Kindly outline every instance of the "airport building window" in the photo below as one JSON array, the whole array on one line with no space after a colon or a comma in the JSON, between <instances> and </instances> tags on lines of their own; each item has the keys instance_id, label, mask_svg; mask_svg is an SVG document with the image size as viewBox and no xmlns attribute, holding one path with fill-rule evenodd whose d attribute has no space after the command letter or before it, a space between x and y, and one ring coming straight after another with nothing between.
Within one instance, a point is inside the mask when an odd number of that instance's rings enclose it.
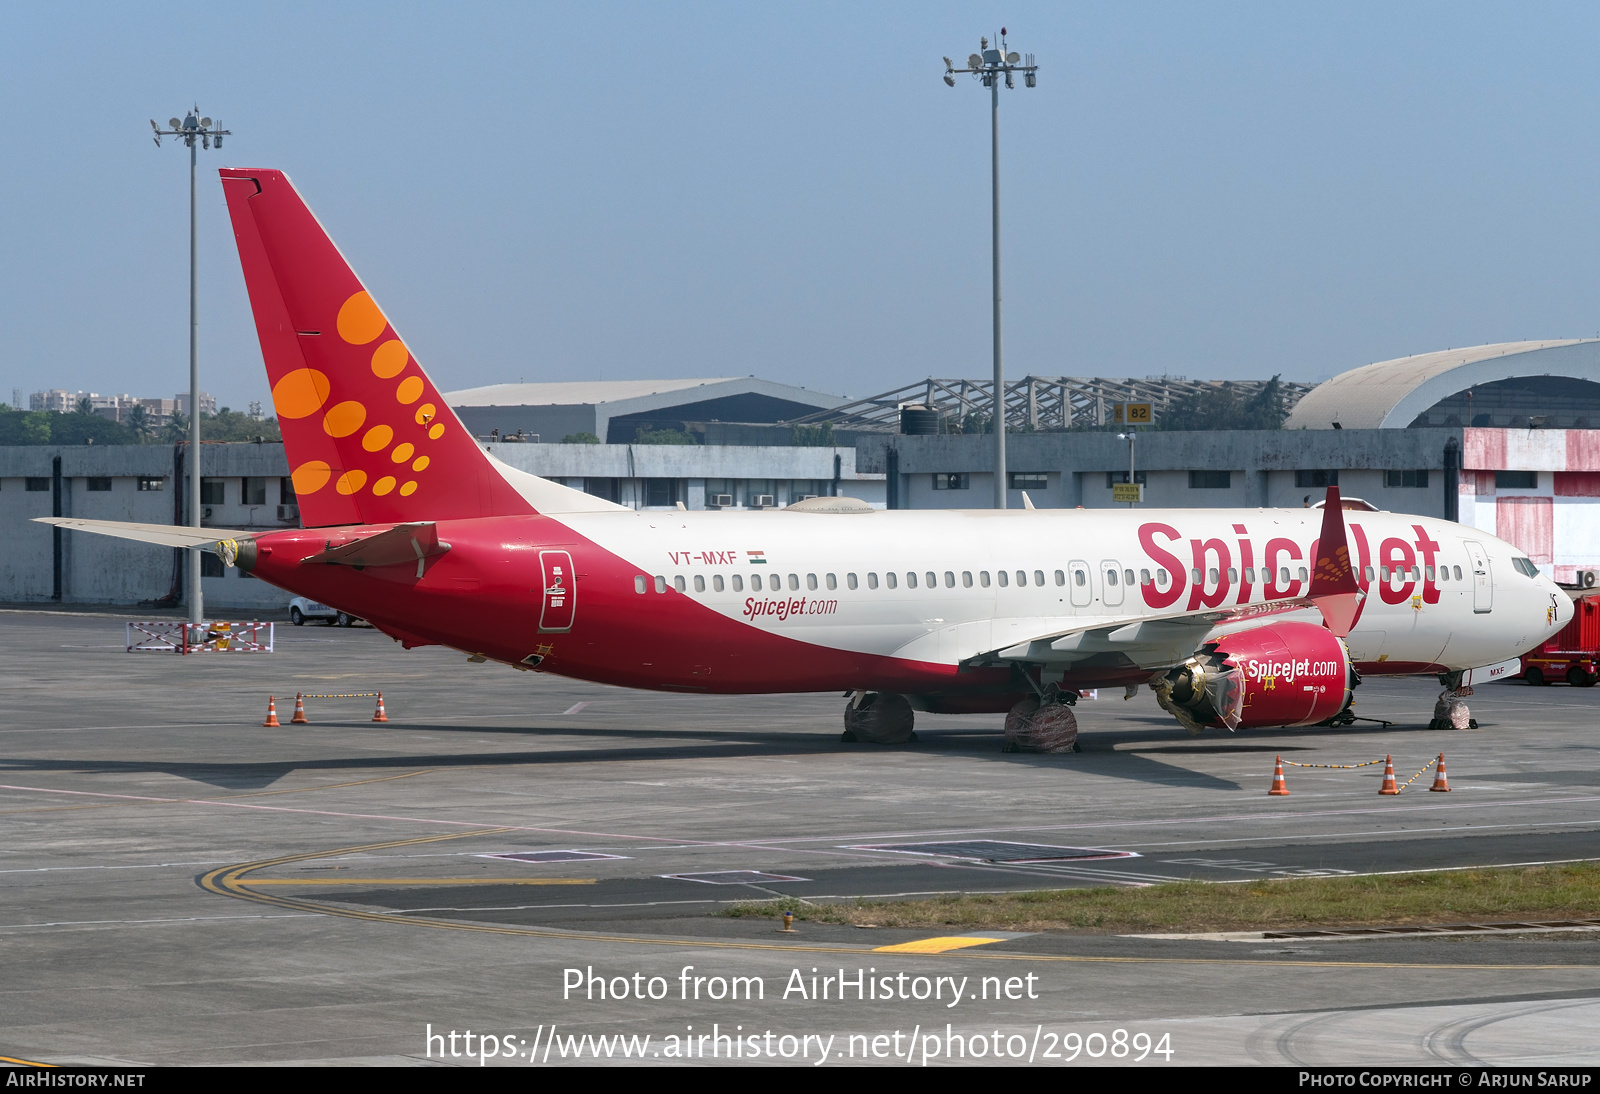
<instances>
[{"instance_id":1,"label":"airport building window","mask_svg":"<svg viewBox=\"0 0 1600 1094\"><path fill-rule=\"evenodd\" d=\"M224 488L225 480L218 478L202 478L201 487L201 505L221 505L225 504Z\"/></svg>"},{"instance_id":2,"label":"airport building window","mask_svg":"<svg viewBox=\"0 0 1600 1094\"><path fill-rule=\"evenodd\" d=\"M1009 477L1009 487L1013 490L1045 490L1049 487L1046 473L1038 473L1010 472Z\"/></svg>"},{"instance_id":3,"label":"airport building window","mask_svg":"<svg viewBox=\"0 0 1600 1094\"><path fill-rule=\"evenodd\" d=\"M1325 488L1331 485L1338 485L1339 479L1339 470L1296 470L1295 475L1295 487L1300 488Z\"/></svg>"},{"instance_id":4,"label":"airport building window","mask_svg":"<svg viewBox=\"0 0 1600 1094\"><path fill-rule=\"evenodd\" d=\"M1495 471L1495 485L1497 489L1538 489L1538 473L1534 471Z\"/></svg>"},{"instance_id":5,"label":"airport building window","mask_svg":"<svg viewBox=\"0 0 1600 1094\"><path fill-rule=\"evenodd\" d=\"M225 571L223 563L220 557L208 551L203 551L201 555L201 577L219 578L224 577Z\"/></svg>"},{"instance_id":6,"label":"airport building window","mask_svg":"<svg viewBox=\"0 0 1600 1094\"><path fill-rule=\"evenodd\" d=\"M112 480L108 477L88 477L86 480L86 489L90 492L110 492L112 488L111 484Z\"/></svg>"},{"instance_id":7,"label":"airport building window","mask_svg":"<svg viewBox=\"0 0 1600 1094\"><path fill-rule=\"evenodd\" d=\"M246 477L241 480L241 505L266 505L266 479L262 477Z\"/></svg>"},{"instance_id":8,"label":"airport building window","mask_svg":"<svg viewBox=\"0 0 1600 1094\"><path fill-rule=\"evenodd\" d=\"M1126 484L1129 480L1127 471L1111 471L1106 473L1106 487L1109 491L1115 484ZM1146 471L1135 471L1134 480L1135 484L1145 484L1147 480Z\"/></svg>"},{"instance_id":9,"label":"airport building window","mask_svg":"<svg viewBox=\"0 0 1600 1094\"><path fill-rule=\"evenodd\" d=\"M617 478L585 478L583 488L585 493L616 503L619 498Z\"/></svg>"},{"instance_id":10,"label":"airport building window","mask_svg":"<svg viewBox=\"0 0 1600 1094\"><path fill-rule=\"evenodd\" d=\"M934 473L932 477L933 490L969 490L969 475L965 473Z\"/></svg>"},{"instance_id":11,"label":"airport building window","mask_svg":"<svg viewBox=\"0 0 1600 1094\"><path fill-rule=\"evenodd\" d=\"M679 499L677 487L679 482L674 479L651 478L644 480L645 506L650 507L670 507L675 505Z\"/></svg>"},{"instance_id":12,"label":"airport building window","mask_svg":"<svg viewBox=\"0 0 1600 1094\"><path fill-rule=\"evenodd\" d=\"M648 578L644 575L636 575L634 580L635 590L637 594L643 594L647 592Z\"/></svg>"},{"instance_id":13,"label":"airport building window","mask_svg":"<svg viewBox=\"0 0 1600 1094\"><path fill-rule=\"evenodd\" d=\"M25 483L25 490L28 492L47 492L51 490L51 479L48 477L27 477Z\"/></svg>"},{"instance_id":14,"label":"airport building window","mask_svg":"<svg viewBox=\"0 0 1600 1094\"><path fill-rule=\"evenodd\" d=\"M164 479L160 477L142 477L137 478L137 490L141 492L156 491L162 491L164 488Z\"/></svg>"},{"instance_id":15,"label":"airport building window","mask_svg":"<svg viewBox=\"0 0 1600 1094\"><path fill-rule=\"evenodd\" d=\"M1385 486L1392 488L1426 488L1429 484L1429 472L1425 469L1418 470L1393 470L1385 472Z\"/></svg>"},{"instance_id":16,"label":"airport building window","mask_svg":"<svg viewBox=\"0 0 1600 1094\"><path fill-rule=\"evenodd\" d=\"M288 477L280 477L279 481L280 485L280 495L279 499L281 504L291 504L296 502L296 495L293 483L293 479Z\"/></svg>"},{"instance_id":17,"label":"airport building window","mask_svg":"<svg viewBox=\"0 0 1600 1094\"><path fill-rule=\"evenodd\" d=\"M1189 475L1189 489L1227 489L1231 487L1231 471L1203 470L1190 470Z\"/></svg>"}]
</instances>

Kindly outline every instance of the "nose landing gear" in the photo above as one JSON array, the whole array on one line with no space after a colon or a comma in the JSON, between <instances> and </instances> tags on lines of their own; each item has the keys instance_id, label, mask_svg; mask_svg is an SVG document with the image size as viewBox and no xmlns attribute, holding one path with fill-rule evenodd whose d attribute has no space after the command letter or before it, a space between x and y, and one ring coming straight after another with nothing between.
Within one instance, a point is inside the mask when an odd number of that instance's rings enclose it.
<instances>
[{"instance_id":1,"label":"nose landing gear","mask_svg":"<svg viewBox=\"0 0 1600 1094\"><path fill-rule=\"evenodd\" d=\"M1464 698L1474 693L1472 687L1460 685L1461 673L1441 674L1440 680L1444 687L1436 702L1429 728L1435 730L1461 730L1478 728L1478 723L1471 717L1469 708Z\"/></svg>"},{"instance_id":2,"label":"nose landing gear","mask_svg":"<svg viewBox=\"0 0 1600 1094\"><path fill-rule=\"evenodd\" d=\"M857 691L852 694L844 713L844 731L841 737L841 743L863 742L878 744L902 744L916 741L913 710L905 696L895 693Z\"/></svg>"}]
</instances>

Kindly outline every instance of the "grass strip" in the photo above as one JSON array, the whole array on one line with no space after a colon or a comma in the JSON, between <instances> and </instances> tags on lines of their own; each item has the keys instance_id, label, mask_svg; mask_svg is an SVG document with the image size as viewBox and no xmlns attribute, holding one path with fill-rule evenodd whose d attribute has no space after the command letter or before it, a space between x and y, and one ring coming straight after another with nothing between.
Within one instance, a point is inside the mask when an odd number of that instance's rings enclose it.
<instances>
[{"instance_id":1,"label":"grass strip","mask_svg":"<svg viewBox=\"0 0 1600 1094\"><path fill-rule=\"evenodd\" d=\"M1271 879L1229 884L1186 881L1140 888L1098 887L901 900L812 903L792 897L732 904L718 914L733 917L773 917L788 909L800 920L862 926L970 930L1128 932L1185 932L1395 926L1524 920L1586 919L1600 917L1600 864L1576 864L1416 873L1379 876Z\"/></svg>"}]
</instances>

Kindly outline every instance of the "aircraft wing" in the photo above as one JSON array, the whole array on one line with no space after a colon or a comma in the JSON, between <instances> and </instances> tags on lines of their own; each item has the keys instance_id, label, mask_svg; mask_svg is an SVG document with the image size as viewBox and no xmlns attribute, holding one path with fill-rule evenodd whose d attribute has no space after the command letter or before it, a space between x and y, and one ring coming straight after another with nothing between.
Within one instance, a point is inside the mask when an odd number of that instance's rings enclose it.
<instances>
[{"instance_id":1,"label":"aircraft wing","mask_svg":"<svg viewBox=\"0 0 1600 1094\"><path fill-rule=\"evenodd\" d=\"M68 529L96 533L169 547L209 549L219 553L218 546L221 542L247 539L258 533L213 527L196 528L187 526L94 520L69 517L36 517L33 521Z\"/></svg>"}]
</instances>

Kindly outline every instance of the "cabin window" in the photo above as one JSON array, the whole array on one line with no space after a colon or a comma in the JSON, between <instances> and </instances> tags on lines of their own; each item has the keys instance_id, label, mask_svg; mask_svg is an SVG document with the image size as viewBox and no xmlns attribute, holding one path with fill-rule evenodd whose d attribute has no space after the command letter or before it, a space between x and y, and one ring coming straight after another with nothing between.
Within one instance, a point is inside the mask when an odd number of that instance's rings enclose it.
<instances>
[{"instance_id":1,"label":"cabin window","mask_svg":"<svg viewBox=\"0 0 1600 1094\"><path fill-rule=\"evenodd\" d=\"M1453 569L1453 576L1455 580L1462 580L1463 578L1462 572L1460 566L1455 566Z\"/></svg>"},{"instance_id":2,"label":"cabin window","mask_svg":"<svg viewBox=\"0 0 1600 1094\"><path fill-rule=\"evenodd\" d=\"M743 580L742 575L734 574L731 578L732 589L736 592L743 591Z\"/></svg>"},{"instance_id":3,"label":"cabin window","mask_svg":"<svg viewBox=\"0 0 1600 1094\"><path fill-rule=\"evenodd\" d=\"M1058 586L1065 586L1065 573L1061 570L1054 571L1055 583Z\"/></svg>"},{"instance_id":4,"label":"cabin window","mask_svg":"<svg viewBox=\"0 0 1600 1094\"><path fill-rule=\"evenodd\" d=\"M762 577L758 574L752 574L750 580L752 591L761 591L763 587ZM776 588L776 579L774 579L774 584Z\"/></svg>"},{"instance_id":5,"label":"cabin window","mask_svg":"<svg viewBox=\"0 0 1600 1094\"><path fill-rule=\"evenodd\" d=\"M687 587L685 578L681 575L676 575L672 581L676 590L681 593L686 591Z\"/></svg>"},{"instance_id":6,"label":"cabin window","mask_svg":"<svg viewBox=\"0 0 1600 1094\"><path fill-rule=\"evenodd\" d=\"M706 585L705 578L701 575L695 575L693 579L694 588L696 592L706 592Z\"/></svg>"},{"instance_id":7,"label":"cabin window","mask_svg":"<svg viewBox=\"0 0 1600 1094\"><path fill-rule=\"evenodd\" d=\"M858 587L858 582L857 575L852 572L846 574L846 580L847 588L855 591Z\"/></svg>"},{"instance_id":8,"label":"cabin window","mask_svg":"<svg viewBox=\"0 0 1600 1094\"><path fill-rule=\"evenodd\" d=\"M971 571L963 571L962 578L963 587L970 588L973 586L973 575Z\"/></svg>"},{"instance_id":9,"label":"cabin window","mask_svg":"<svg viewBox=\"0 0 1600 1094\"><path fill-rule=\"evenodd\" d=\"M1084 571L1074 569L1073 574L1074 584L1079 587L1084 587L1086 584L1086 575Z\"/></svg>"},{"instance_id":10,"label":"cabin window","mask_svg":"<svg viewBox=\"0 0 1600 1094\"><path fill-rule=\"evenodd\" d=\"M1219 582L1219 571L1217 567L1213 567L1208 569L1208 582L1213 585L1220 583Z\"/></svg>"},{"instance_id":11,"label":"cabin window","mask_svg":"<svg viewBox=\"0 0 1600 1094\"><path fill-rule=\"evenodd\" d=\"M1170 582L1170 576L1164 568L1158 568L1156 572L1156 585L1164 587Z\"/></svg>"},{"instance_id":12,"label":"cabin window","mask_svg":"<svg viewBox=\"0 0 1600 1094\"><path fill-rule=\"evenodd\" d=\"M829 573L825 577L826 588L829 590L836 590L838 586L836 575Z\"/></svg>"},{"instance_id":13,"label":"cabin window","mask_svg":"<svg viewBox=\"0 0 1600 1094\"><path fill-rule=\"evenodd\" d=\"M792 573L788 575L788 588L792 591L797 591L799 587L799 578L797 574Z\"/></svg>"},{"instance_id":14,"label":"cabin window","mask_svg":"<svg viewBox=\"0 0 1600 1094\"><path fill-rule=\"evenodd\" d=\"M725 587L724 578L720 575L713 575L712 582L713 591L718 592L723 592Z\"/></svg>"},{"instance_id":15,"label":"cabin window","mask_svg":"<svg viewBox=\"0 0 1600 1094\"><path fill-rule=\"evenodd\" d=\"M879 585L878 577L875 572L869 572L867 575L867 584L869 589L877 589Z\"/></svg>"},{"instance_id":16,"label":"cabin window","mask_svg":"<svg viewBox=\"0 0 1600 1094\"><path fill-rule=\"evenodd\" d=\"M1118 583L1118 574L1116 570L1108 568L1105 579L1108 586L1116 586Z\"/></svg>"},{"instance_id":17,"label":"cabin window","mask_svg":"<svg viewBox=\"0 0 1600 1094\"><path fill-rule=\"evenodd\" d=\"M1420 567L1412 566L1411 576L1413 581L1419 581L1422 577L1422 573Z\"/></svg>"},{"instance_id":18,"label":"cabin window","mask_svg":"<svg viewBox=\"0 0 1600 1094\"><path fill-rule=\"evenodd\" d=\"M1238 579L1238 573L1237 569L1233 567L1229 567L1227 572L1229 581L1231 583L1236 583Z\"/></svg>"},{"instance_id":19,"label":"cabin window","mask_svg":"<svg viewBox=\"0 0 1600 1094\"><path fill-rule=\"evenodd\" d=\"M955 574L951 571L946 571L944 575L945 585L948 588L953 588L955 585Z\"/></svg>"},{"instance_id":20,"label":"cabin window","mask_svg":"<svg viewBox=\"0 0 1600 1094\"><path fill-rule=\"evenodd\" d=\"M1140 569L1140 584L1143 586L1148 586L1152 584L1152 575L1150 569Z\"/></svg>"},{"instance_id":21,"label":"cabin window","mask_svg":"<svg viewBox=\"0 0 1600 1094\"><path fill-rule=\"evenodd\" d=\"M819 586L817 575L809 572L806 576L807 588L810 590L816 590Z\"/></svg>"},{"instance_id":22,"label":"cabin window","mask_svg":"<svg viewBox=\"0 0 1600 1094\"><path fill-rule=\"evenodd\" d=\"M635 590L637 594L643 594L647 592L648 578L644 575L637 575L634 580Z\"/></svg>"},{"instance_id":23,"label":"cabin window","mask_svg":"<svg viewBox=\"0 0 1600 1094\"><path fill-rule=\"evenodd\" d=\"M1124 583L1129 586L1133 585L1135 580L1133 569L1126 569L1124 572Z\"/></svg>"},{"instance_id":24,"label":"cabin window","mask_svg":"<svg viewBox=\"0 0 1600 1094\"><path fill-rule=\"evenodd\" d=\"M886 588L893 589L897 588L898 582L896 572L890 571L885 573Z\"/></svg>"},{"instance_id":25,"label":"cabin window","mask_svg":"<svg viewBox=\"0 0 1600 1094\"><path fill-rule=\"evenodd\" d=\"M1370 584L1375 578L1374 568L1371 566L1366 566L1364 572L1365 580Z\"/></svg>"},{"instance_id":26,"label":"cabin window","mask_svg":"<svg viewBox=\"0 0 1600 1094\"><path fill-rule=\"evenodd\" d=\"M1279 582L1280 586L1287 586L1290 580L1290 573L1288 567L1281 567L1279 574Z\"/></svg>"},{"instance_id":27,"label":"cabin window","mask_svg":"<svg viewBox=\"0 0 1600 1094\"><path fill-rule=\"evenodd\" d=\"M1302 566L1303 567L1298 568L1298 579L1302 582L1308 581L1308 572L1307 568Z\"/></svg>"},{"instance_id":28,"label":"cabin window","mask_svg":"<svg viewBox=\"0 0 1600 1094\"><path fill-rule=\"evenodd\" d=\"M906 584L907 588L918 588L918 580L916 572L907 572L906 577Z\"/></svg>"},{"instance_id":29,"label":"cabin window","mask_svg":"<svg viewBox=\"0 0 1600 1094\"><path fill-rule=\"evenodd\" d=\"M1016 582L1019 587L1025 587L1027 584L1027 575L1025 571L1019 571L1016 572Z\"/></svg>"},{"instance_id":30,"label":"cabin window","mask_svg":"<svg viewBox=\"0 0 1600 1094\"><path fill-rule=\"evenodd\" d=\"M986 588L990 587L991 581L989 571L979 571L979 583L981 587Z\"/></svg>"},{"instance_id":31,"label":"cabin window","mask_svg":"<svg viewBox=\"0 0 1600 1094\"><path fill-rule=\"evenodd\" d=\"M1041 570L1036 570L1034 573L1034 585L1042 587L1045 583L1044 572Z\"/></svg>"},{"instance_id":32,"label":"cabin window","mask_svg":"<svg viewBox=\"0 0 1600 1094\"><path fill-rule=\"evenodd\" d=\"M1008 571L1001 570L997 572L997 578L999 586L1003 588L1009 586L1009 580Z\"/></svg>"},{"instance_id":33,"label":"cabin window","mask_svg":"<svg viewBox=\"0 0 1600 1094\"><path fill-rule=\"evenodd\" d=\"M1200 584L1202 580L1202 571L1197 568L1192 568L1190 575L1191 582L1195 584Z\"/></svg>"},{"instance_id":34,"label":"cabin window","mask_svg":"<svg viewBox=\"0 0 1600 1094\"><path fill-rule=\"evenodd\" d=\"M1435 581L1435 567L1430 565L1426 567L1426 577L1428 581Z\"/></svg>"},{"instance_id":35,"label":"cabin window","mask_svg":"<svg viewBox=\"0 0 1600 1094\"><path fill-rule=\"evenodd\" d=\"M660 575L656 575L654 581L655 591L659 594L666 592L667 586L665 577Z\"/></svg>"},{"instance_id":36,"label":"cabin window","mask_svg":"<svg viewBox=\"0 0 1600 1094\"><path fill-rule=\"evenodd\" d=\"M926 587L931 588L938 588L938 581L936 573L932 572L928 572L925 574L926 582Z\"/></svg>"}]
</instances>

